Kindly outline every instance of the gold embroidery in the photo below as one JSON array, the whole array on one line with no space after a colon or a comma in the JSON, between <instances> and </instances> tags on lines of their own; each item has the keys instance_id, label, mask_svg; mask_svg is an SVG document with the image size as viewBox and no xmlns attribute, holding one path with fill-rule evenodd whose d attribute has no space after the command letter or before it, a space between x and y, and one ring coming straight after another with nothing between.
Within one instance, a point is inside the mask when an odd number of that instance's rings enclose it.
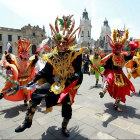
<instances>
[{"instance_id":1,"label":"gold embroidery","mask_svg":"<svg viewBox=\"0 0 140 140\"><path fill-rule=\"evenodd\" d=\"M55 75L55 81L51 86L50 91L52 91L56 94L60 94L65 88L65 83L68 78L72 78L71 77L74 73L75 71L72 65L72 63L77 57L78 56L82 53L85 48L83 48L78 52L68 50L71 52L67 52L63 55L59 56L59 54L57 52L53 53L52 57L48 57L46 58L48 63L50 63L53 67L53 75Z\"/></svg>"},{"instance_id":2,"label":"gold embroidery","mask_svg":"<svg viewBox=\"0 0 140 140\"><path fill-rule=\"evenodd\" d=\"M119 86L124 86L125 85L124 80L122 74L114 74L115 79L114 80L116 85Z\"/></svg>"},{"instance_id":3,"label":"gold embroidery","mask_svg":"<svg viewBox=\"0 0 140 140\"><path fill-rule=\"evenodd\" d=\"M72 89L74 90L78 89L80 86L80 84L76 86Z\"/></svg>"},{"instance_id":4,"label":"gold embroidery","mask_svg":"<svg viewBox=\"0 0 140 140\"><path fill-rule=\"evenodd\" d=\"M114 65L122 68L124 66L125 62L124 55L122 54L118 55L118 56L114 54L113 55L112 60Z\"/></svg>"},{"instance_id":5,"label":"gold embroidery","mask_svg":"<svg viewBox=\"0 0 140 140\"><path fill-rule=\"evenodd\" d=\"M52 65L54 69L53 70L53 76L54 74L56 78L56 82L52 84L51 88L51 92L52 90L55 94L59 94L64 90L65 86L65 80L66 82L67 78L70 78L73 74L75 72L71 62L72 56L72 54L75 52L73 51L69 52L71 53L66 53L62 56L59 56L58 53L54 53L53 56L54 57L48 58L47 57L47 62L48 62Z\"/></svg>"},{"instance_id":6,"label":"gold embroidery","mask_svg":"<svg viewBox=\"0 0 140 140\"><path fill-rule=\"evenodd\" d=\"M102 66L106 64L107 60L111 58L113 54L112 53L108 55L103 58L99 61L99 64L103 65Z\"/></svg>"}]
</instances>

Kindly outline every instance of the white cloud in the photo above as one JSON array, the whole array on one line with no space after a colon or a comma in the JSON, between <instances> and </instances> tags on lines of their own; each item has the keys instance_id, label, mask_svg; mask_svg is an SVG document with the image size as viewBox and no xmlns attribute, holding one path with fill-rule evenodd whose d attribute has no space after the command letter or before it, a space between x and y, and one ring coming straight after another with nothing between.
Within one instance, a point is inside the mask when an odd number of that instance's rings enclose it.
<instances>
[{"instance_id":1,"label":"white cloud","mask_svg":"<svg viewBox=\"0 0 140 140\"><path fill-rule=\"evenodd\" d=\"M22 1L16 0L0 0L0 2L7 6L10 10L14 11L16 14L25 19L29 21L29 23L36 25L40 25L41 26L45 25L46 29L46 30L50 35L49 24L50 23L54 24L55 18L58 16L68 15L71 14L68 10L63 7L62 0L26 0Z\"/></svg>"},{"instance_id":2,"label":"white cloud","mask_svg":"<svg viewBox=\"0 0 140 140\"><path fill-rule=\"evenodd\" d=\"M120 19L111 19L109 20L110 22L111 31L113 31L113 29L116 29L123 30L124 28L125 23Z\"/></svg>"},{"instance_id":3,"label":"white cloud","mask_svg":"<svg viewBox=\"0 0 140 140\"><path fill-rule=\"evenodd\" d=\"M111 31L113 32L113 29L118 29L123 30L125 25L125 29L128 29L129 31L129 37L138 38L140 38L139 34L136 30L136 26L135 28L132 24L128 23L126 25L126 22L120 19L114 19L110 20Z\"/></svg>"},{"instance_id":4,"label":"white cloud","mask_svg":"<svg viewBox=\"0 0 140 140\"><path fill-rule=\"evenodd\" d=\"M4 4L7 7L21 17L25 19L26 19L26 21L32 25L39 25L41 28L44 24L45 25L47 34L51 35L50 34L49 23L52 23L54 26L54 23L56 16L62 17L60 16L65 15L74 14L74 16L76 23L75 28L79 26L80 22L80 18L82 17L82 13L84 9L85 8L86 8L90 19L91 19L92 29L92 36L95 40L99 38L105 17L103 17L97 13L98 8L96 4L96 0L82 0L82 2L81 4L77 2L77 4L80 4L79 7L75 5L74 6L74 1L71 1L69 5L69 9L64 6L64 2L67 3L66 1L62 0L26 0L22 1L16 0L0 0L0 3ZM127 20L119 18L113 18L106 16L107 19L111 28L111 30L112 32L114 28L123 29L124 25L125 24L126 24L126 28L128 27L130 30L130 37L131 35L137 38L140 38L139 36L138 27L135 27L128 23ZM100 9L103 7L99 7ZM76 7L77 9L74 8ZM18 25L18 20L17 23Z\"/></svg>"},{"instance_id":5,"label":"white cloud","mask_svg":"<svg viewBox=\"0 0 140 140\"><path fill-rule=\"evenodd\" d=\"M57 15L55 14L61 14L63 13L62 0L50 0L52 1L41 0L37 1L33 0L25 0L21 2L22 1L16 0L11 0L13 1L9 0L2 0L1 2L7 6L8 6L8 8L15 12L17 14L25 18L28 18L32 20L33 21L37 21L39 17L39 19L40 19L44 18L45 20L45 18L50 19L55 16Z\"/></svg>"},{"instance_id":6,"label":"white cloud","mask_svg":"<svg viewBox=\"0 0 140 140\"><path fill-rule=\"evenodd\" d=\"M92 28L92 32L91 33L94 40L97 40L99 37L101 32L101 28L103 25L104 18L96 18L95 20L95 18L91 20Z\"/></svg>"},{"instance_id":7,"label":"white cloud","mask_svg":"<svg viewBox=\"0 0 140 140\"><path fill-rule=\"evenodd\" d=\"M76 12L78 13L73 13L73 7L68 10L67 8L63 6L64 2L63 0L26 0L22 1L16 0L0 0L0 2L7 6L7 7L21 17L27 20L30 24L42 26L45 25L47 34L51 35L50 34L49 23L55 24L54 23L56 16L60 16L65 15L74 14L75 22L76 20L75 28L79 26L80 22L80 17L82 17L82 13ZM89 14L89 18L91 18L92 22L95 20L90 17L95 17L96 13L96 9L95 2L92 0L84 0L82 4L81 5L82 7L87 9ZM94 29L96 28L93 28L94 32L95 31Z\"/></svg>"}]
</instances>

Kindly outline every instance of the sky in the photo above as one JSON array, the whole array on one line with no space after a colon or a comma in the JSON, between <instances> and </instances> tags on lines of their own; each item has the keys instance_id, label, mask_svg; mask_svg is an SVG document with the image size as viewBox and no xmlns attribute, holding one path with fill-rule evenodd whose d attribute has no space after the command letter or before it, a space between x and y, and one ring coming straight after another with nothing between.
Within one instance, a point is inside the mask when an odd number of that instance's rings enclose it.
<instances>
[{"instance_id":1,"label":"sky","mask_svg":"<svg viewBox=\"0 0 140 140\"><path fill-rule=\"evenodd\" d=\"M125 24L125 27L129 29L129 37L132 37L136 39L140 39L140 0L0 0L0 27L5 27L9 28L20 29L24 26L30 24L32 25L30 26L35 26L40 25L38 26L42 28L44 24L46 31L46 35L52 36L50 30L49 26L49 22L50 23L54 25L55 19L57 16L60 18L64 15L69 15L73 14L76 22L75 28L79 26L80 22L80 18L82 18L82 14L85 8L87 10L89 18L91 21L92 26L91 35L94 40L98 39L100 35L101 31L101 28L106 17L112 32L114 28L117 29L123 29Z\"/></svg>"}]
</instances>

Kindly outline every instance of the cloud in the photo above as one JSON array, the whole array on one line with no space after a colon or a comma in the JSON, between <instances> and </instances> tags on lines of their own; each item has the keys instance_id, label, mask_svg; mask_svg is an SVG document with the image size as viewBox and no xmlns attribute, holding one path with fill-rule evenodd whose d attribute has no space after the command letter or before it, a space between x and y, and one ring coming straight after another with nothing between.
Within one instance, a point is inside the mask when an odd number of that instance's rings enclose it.
<instances>
[{"instance_id":1,"label":"cloud","mask_svg":"<svg viewBox=\"0 0 140 140\"><path fill-rule=\"evenodd\" d=\"M113 33L113 29L125 30L124 29L126 30L127 28L129 31L129 37L132 37L138 39L136 38L140 38L139 34L136 29L138 28L133 26L135 25L133 25L127 22L127 23L126 25L126 21L121 19L111 19L110 22L111 30Z\"/></svg>"},{"instance_id":2,"label":"cloud","mask_svg":"<svg viewBox=\"0 0 140 140\"><path fill-rule=\"evenodd\" d=\"M111 19L109 20L111 29L113 32L113 29L116 29L123 30L124 28L125 23L120 19L116 18L115 19Z\"/></svg>"},{"instance_id":3,"label":"cloud","mask_svg":"<svg viewBox=\"0 0 140 140\"><path fill-rule=\"evenodd\" d=\"M91 22L92 26L92 30L91 33L94 40L96 40L100 37L101 29L101 28L103 25L104 18L95 18L97 19L93 19Z\"/></svg>"},{"instance_id":4,"label":"cloud","mask_svg":"<svg viewBox=\"0 0 140 140\"><path fill-rule=\"evenodd\" d=\"M35 25L39 25L41 26L45 25L45 26L47 29L47 31L49 31L48 28L49 28L49 23L54 23L56 17L59 16L68 15L70 14L68 10L67 10L63 7L62 0L49 0L51 1L45 0L26 0L22 1L16 0L0 0L1 3L5 5L16 14L25 19L30 23ZM50 32L49 33L50 35Z\"/></svg>"},{"instance_id":5,"label":"cloud","mask_svg":"<svg viewBox=\"0 0 140 140\"><path fill-rule=\"evenodd\" d=\"M21 17L25 19L32 25L37 25L41 26L45 25L46 30L47 34L51 35L50 34L49 23L55 24L54 23L56 16L61 16L65 14L65 15L74 14L74 17L76 22L75 27L78 27L80 23L80 18L82 17L82 13L84 11L84 8L86 8L88 13L89 13L89 18L94 17L95 17L96 11L96 6L94 0L86 0L82 1L81 7L80 6L76 11L75 8L75 4L74 6L70 8L67 8L63 5L68 2L66 2L62 0L49 0L51 1L45 0L26 0L22 1L16 0L0 0L1 3L5 5L16 14ZM77 10L81 8L83 10L81 13L77 11ZM70 6L73 5L74 1L72 0L70 4ZM75 12L77 13L72 13Z\"/></svg>"},{"instance_id":6,"label":"cloud","mask_svg":"<svg viewBox=\"0 0 140 140\"><path fill-rule=\"evenodd\" d=\"M33 0L25 0L21 2L22 1L16 0L7 0L5 1L0 1L4 4L10 9L16 13L17 14L25 18L31 19L33 21L37 21L39 17L39 19L40 19L44 18L45 20L45 18L50 19L55 15L55 17L57 12L57 14L61 14L63 13L62 0L50 0L52 1L41 0L37 1Z\"/></svg>"},{"instance_id":7,"label":"cloud","mask_svg":"<svg viewBox=\"0 0 140 140\"><path fill-rule=\"evenodd\" d=\"M75 28L79 26L80 22L80 18L82 17L82 13L84 10L84 8L86 8L90 19L91 19L92 30L91 34L93 38L95 40L99 38L105 17L99 14L98 10L103 8L101 4L99 8L96 0L82 0L79 2L75 2L75 0L68 1L60 0L26 0L22 1L16 0L0 0L0 3L4 4L6 7L15 13L13 16L17 15L22 18L26 20L27 24L29 23L32 25L39 25L41 28L44 24L46 29L47 35L49 34L50 35L49 23L52 23L54 26L54 22L57 15L58 16L60 17L64 15L74 14L74 16L76 23ZM134 26L132 22L127 20L120 17L117 18L111 17L108 15L106 15L110 27L112 32L114 28L123 29L125 23L127 28L131 29L130 30L130 37L131 35L139 39L139 27ZM17 22L16 24L18 26L18 21L14 21Z\"/></svg>"}]
</instances>

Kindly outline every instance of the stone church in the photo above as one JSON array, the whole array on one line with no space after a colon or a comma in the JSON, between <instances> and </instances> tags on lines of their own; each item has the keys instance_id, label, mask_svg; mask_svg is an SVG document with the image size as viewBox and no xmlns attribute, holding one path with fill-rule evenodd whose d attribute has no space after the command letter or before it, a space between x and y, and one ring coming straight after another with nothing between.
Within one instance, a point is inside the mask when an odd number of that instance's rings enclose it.
<instances>
[{"instance_id":1,"label":"stone church","mask_svg":"<svg viewBox=\"0 0 140 140\"><path fill-rule=\"evenodd\" d=\"M107 36L106 38L107 33L110 37L111 35L111 31L110 27L108 23L108 20L105 18L103 25L101 28L101 31L99 39L97 39L96 43L95 41L95 46L99 46L100 47L105 50L103 51L106 52L110 52L111 51L111 47L109 45L109 40Z\"/></svg>"},{"instance_id":2,"label":"stone church","mask_svg":"<svg viewBox=\"0 0 140 140\"><path fill-rule=\"evenodd\" d=\"M38 46L46 37L45 27L41 28L37 25L38 26L31 26L29 23L28 25L23 27L20 29L14 29L10 28L0 27L0 59L5 50L5 43L8 42L11 44L12 48L11 53L16 54L15 42L17 42L20 38L20 37L24 39L24 38L29 39L30 39L31 43L31 48L30 55L34 54L36 50L39 46Z\"/></svg>"},{"instance_id":3,"label":"stone church","mask_svg":"<svg viewBox=\"0 0 140 140\"><path fill-rule=\"evenodd\" d=\"M80 25L81 29L80 36L78 43L80 44L80 47L87 46L85 47L92 48L94 44L94 41L91 37L91 27L92 29L91 21L88 16L88 13L85 8L81 19L80 20Z\"/></svg>"},{"instance_id":4,"label":"stone church","mask_svg":"<svg viewBox=\"0 0 140 140\"><path fill-rule=\"evenodd\" d=\"M103 26L101 27L101 31L99 39L96 40L96 41L92 38L91 37L91 27L92 29L91 21L88 16L88 13L85 8L81 19L80 20L80 24L81 28L80 37L78 42L80 45L80 47L85 46L87 46L92 52L92 48L95 46L101 47L104 51L105 52L110 52L111 50L110 46L109 45L109 41L107 37L106 38L107 33L110 37L111 35L111 31L110 27L108 23L108 21L105 17L105 21L103 22Z\"/></svg>"}]
</instances>

